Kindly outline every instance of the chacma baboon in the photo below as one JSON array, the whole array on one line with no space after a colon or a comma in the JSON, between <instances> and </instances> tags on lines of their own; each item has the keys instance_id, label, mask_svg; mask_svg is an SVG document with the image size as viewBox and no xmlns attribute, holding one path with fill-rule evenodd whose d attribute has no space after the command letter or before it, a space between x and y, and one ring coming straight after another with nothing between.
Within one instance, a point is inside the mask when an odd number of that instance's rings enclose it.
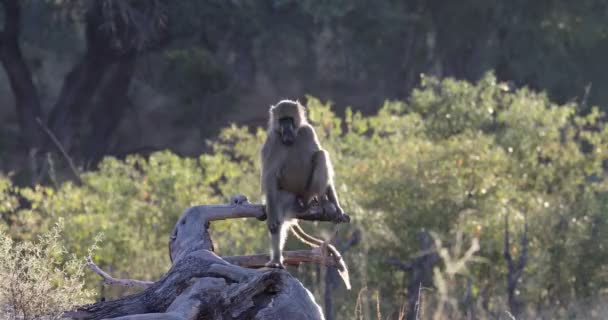
<instances>
[{"instance_id":1,"label":"chacma baboon","mask_svg":"<svg viewBox=\"0 0 608 320\"><path fill-rule=\"evenodd\" d=\"M283 268L282 251L288 230L291 228L296 236L309 245L317 246L324 242L308 235L294 222L293 215L294 204L301 202L305 205L309 205L313 200L324 201L331 201L339 214L344 214L336 194L333 181L333 169L328 154L321 146L313 128L307 121L304 108L298 101L282 100L275 106L270 107L270 116L266 141L261 152L262 170L261 179L262 191L266 199L267 224L270 233L272 246L271 259L267 264L268 267ZM338 252L333 247L327 246L330 252L342 261Z\"/></svg>"}]
</instances>

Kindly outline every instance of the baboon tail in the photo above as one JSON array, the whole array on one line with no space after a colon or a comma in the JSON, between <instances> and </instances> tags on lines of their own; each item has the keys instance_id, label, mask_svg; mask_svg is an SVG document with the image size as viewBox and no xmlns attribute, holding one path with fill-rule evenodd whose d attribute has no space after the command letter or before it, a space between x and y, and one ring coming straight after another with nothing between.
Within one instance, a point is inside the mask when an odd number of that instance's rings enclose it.
<instances>
[{"instance_id":1,"label":"baboon tail","mask_svg":"<svg viewBox=\"0 0 608 320\"><path fill-rule=\"evenodd\" d=\"M318 247L325 244L326 248L330 255L334 257L336 263L336 267L348 290L350 290L351 286L349 276L348 269L344 260L338 250L332 245L320 239L314 237L308 234L295 222L291 227L292 232L298 239L314 248Z\"/></svg>"},{"instance_id":2,"label":"baboon tail","mask_svg":"<svg viewBox=\"0 0 608 320\"><path fill-rule=\"evenodd\" d=\"M295 223L291 225L291 227L292 233L301 241L310 246L314 248L318 247L323 244L323 240L314 237L308 234L296 223Z\"/></svg>"}]
</instances>

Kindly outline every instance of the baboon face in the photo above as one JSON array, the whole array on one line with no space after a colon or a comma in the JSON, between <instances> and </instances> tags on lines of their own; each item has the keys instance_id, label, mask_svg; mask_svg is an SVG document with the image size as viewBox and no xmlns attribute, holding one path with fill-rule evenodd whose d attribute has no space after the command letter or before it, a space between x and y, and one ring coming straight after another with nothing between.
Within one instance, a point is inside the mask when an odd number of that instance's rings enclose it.
<instances>
[{"instance_id":1,"label":"baboon face","mask_svg":"<svg viewBox=\"0 0 608 320\"><path fill-rule=\"evenodd\" d=\"M285 145L289 146L293 144L295 140L297 133L294 123L293 118L289 117L284 117L279 120L279 133L281 137L281 142Z\"/></svg>"},{"instance_id":2,"label":"baboon face","mask_svg":"<svg viewBox=\"0 0 608 320\"><path fill-rule=\"evenodd\" d=\"M295 141L298 134L298 129L306 122L305 117L304 108L298 101L284 100L271 108L271 124L279 136L282 143L287 146L292 145Z\"/></svg>"}]
</instances>

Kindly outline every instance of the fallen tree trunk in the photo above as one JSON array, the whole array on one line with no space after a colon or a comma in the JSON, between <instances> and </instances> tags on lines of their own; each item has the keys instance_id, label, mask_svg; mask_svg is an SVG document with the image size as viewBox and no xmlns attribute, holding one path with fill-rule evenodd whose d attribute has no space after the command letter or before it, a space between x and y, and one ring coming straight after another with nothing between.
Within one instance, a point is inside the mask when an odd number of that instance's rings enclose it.
<instances>
[{"instance_id":1,"label":"fallen tree trunk","mask_svg":"<svg viewBox=\"0 0 608 320\"><path fill-rule=\"evenodd\" d=\"M110 318L126 320L145 319L323 319L322 311L310 292L295 278L286 271L279 269L266 269L255 270L244 267L259 267L268 260L268 255L239 256L222 258L213 253L213 246L208 230L211 221L235 218L252 217L264 220L264 206L249 203L245 196L234 196L230 204L214 206L210 205L192 207L185 211L176 224L169 243L169 254L173 264L167 273L159 280L155 282L113 278L90 261L88 265L108 283L146 287L143 291L112 301L104 301L79 307L76 311L66 313L66 317L77 319L103 319ZM327 256L327 250L317 248L312 250L285 251L285 264L297 265L303 262L314 262L330 267L340 266L339 257ZM323 221L345 222L349 221L348 215L339 215L331 207L313 208L299 214L297 218L310 220L311 216Z\"/></svg>"}]
</instances>

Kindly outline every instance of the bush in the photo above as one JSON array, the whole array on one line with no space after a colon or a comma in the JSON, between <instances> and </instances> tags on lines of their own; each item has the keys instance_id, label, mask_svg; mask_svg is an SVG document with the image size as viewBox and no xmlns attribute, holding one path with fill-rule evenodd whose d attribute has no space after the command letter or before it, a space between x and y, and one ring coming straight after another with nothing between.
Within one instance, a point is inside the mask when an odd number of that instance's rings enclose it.
<instances>
[{"instance_id":1,"label":"bush","mask_svg":"<svg viewBox=\"0 0 608 320\"><path fill-rule=\"evenodd\" d=\"M36 242L24 241L16 243L4 232L0 232L0 302L4 309L0 313L3 317L11 319L62 319L62 313L69 310L75 306L90 301L94 292L84 289L84 260L68 254L61 243L61 224L57 224L48 232L40 236Z\"/></svg>"}]
</instances>

